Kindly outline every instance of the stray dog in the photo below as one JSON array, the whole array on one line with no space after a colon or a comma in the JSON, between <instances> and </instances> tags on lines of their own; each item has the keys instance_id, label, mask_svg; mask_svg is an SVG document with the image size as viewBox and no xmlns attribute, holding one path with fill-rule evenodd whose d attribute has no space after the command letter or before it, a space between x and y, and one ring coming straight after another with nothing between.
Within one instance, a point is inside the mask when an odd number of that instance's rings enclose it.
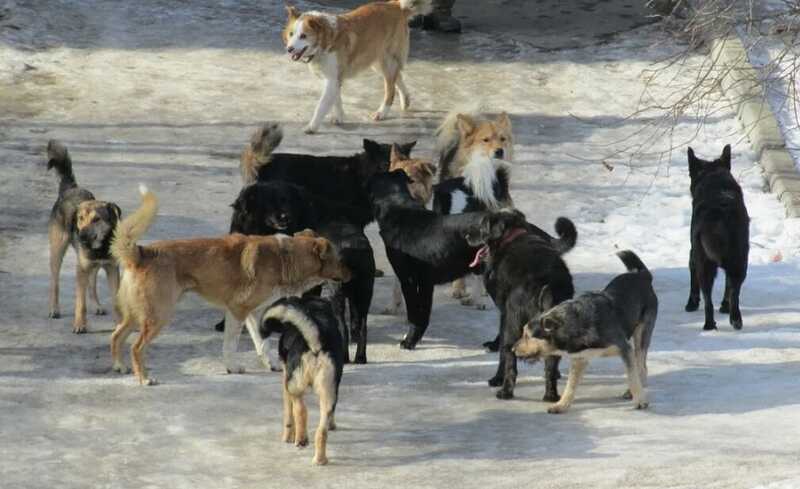
<instances>
[{"instance_id":1,"label":"stray dog","mask_svg":"<svg viewBox=\"0 0 800 489\"><path fill-rule=\"evenodd\" d=\"M354 363L366 363L367 320L373 294L375 271L373 250L362 229L374 219L370 211L327 200L312 194L304 188L286 182L274 181L245 186L232 206L234 210L232 218L230 232L248 235L270 235L280 233L290 234L306 229L312 229L321 236L329 239L336 249L342 263L351 271L352 279L340 287L332 300L336 312L343 325L343 339L345 343L345 363L350 363L348 346L351 332L358 345ZM349 309L349 324L345 317L345 300ZM224 321L216 326L219 331L224 330Z\"/></svg>"},{"instance_id":2,"label":"stray dog","mask_svg":"<svg viewBox=\"0 0 800 489\"><path fill-rule=\"evenodd\" d=\"M475 213L483 216L478 223L467 231L466 238L471 246L481 246L472 264L476 265L482 260L487 262L483 278L486 288L500 312L500 347L498 368L494 377L489 380L489 386L502 386L495 395L500 399L512 399L517 377L517 360L512 348L522 335L522 329L525 324L543 312L537 300L543 287L548 286L554 305L573 297L574 289L571 275L561 256L564 251L574 246L577 236L574 226L567 218L559 218L554 226L560 238L556 240L526 221L524 215L516 210L506 209L491 214ZM548 357L545 361L545 391L544 400L554 402L558 400L557 386L559 357Z\"/></svg>"},{"instance_id":3,"label":"stray dog","mask_svg":"<svg viewBox=\"0 0 800 489\"><path fill-rule=\"evenodd\" d=\"M646 409L648 405L646 390L647 376L647 355L657 316L658 300L652 286L652 275L636 254L630 251L620 251L617 255L629 271L614 278L602 291L588 292L554 306L549 287L545 285L540 291L538 301L541 314L524 326L522 338L514 345L513 352L519 357L537 359L543 356L568 356L571 361L567 385L559 402L549 408L548 412L553 414L566 412L574 398L576 388L591 358L619 355L625 364L629 388L624 397L633 399L636 409Z\"/></svg>"},{"instance_id":4,"label":"stray dog","mask_svg":"<svg viewBox=\"0 0 800 489\"><path fill-rule=\"evenodd\" d=\"M238 345L242 324L245 319L259 355L263 358L262 343L253 311L262 305L288 295L297 295L327 280L349 280L351 274L340 262L328 240L301 233L295 236L248 236L234 234L219 238L206 238L163 241L144 246L137 245L138 238L147 231L157 213L157 200L154 194L142 186L142 206L117 226L111 248L112 253L125 269L117 296L122 319L111 336L111 350L114 370L120 372L128 371L121 361L120 348L138 323L140 335L130 350L134 372L141 384L150 385L156 381L148 377L143 361L144 349L170 321L177 303L185 292L195 292L212 304L226 310L226 324L223 351L224 360L229 373L242 373L244 369L233 364L233 357Z\"/></svg>"},{"instance_id":5,"label":"stray dog","mask_svg":"<svg viewBox=\"0 0 800 489\"><path fill-rule=\"evenodd\" d=\"M445 215L468 212L491 211L497 211L506 207L514 207L509 190L510 166L503 160L481 156L473 156L462 170L462 176L447 179L442 181L434 187L433 208L435 212ZM463 305L475 305L481 309L485 308L481 296L485 294L482 279L476 279L471 288L471 294L466 293L465 279L458 279L452 283L451 294L453 298L460 299Z\"/></svg>"},{"instance_id":6,"label":"stray dog","mask_svg":"<svg viewBox=\"0 0 800 489\"><path fill-rule=\"evenodd\" d=\"M702 291L705 311L704 330L716 330L712 298L712 290L718 267L722 267L726 274L725 292L720 308L720 313L729 313L729 320L734 329L740 330L743 324L739 304L740 290L747 274L749 247L749 217L745 206L741 188L731 174L731 145L726 145L720 158L713 161L707 161L696 158L692 148L688 148L688 160L691 183L690 188L692 197L691 248L689 265L691 289L685 309L688 313L699 308L699 292Z\"/></svg>"},{"instance_id":7,"label":"stray dog","mask_svg":"<svg viewBox=\"0 0 800 489\"><path fill-rule=\"evenodd\" d=\"M413 349L421 339L429 323L435 284L446 283L470 273L470 263L479 247L469 246L464 237L465 230L479 222L483 213L473 213L443 216L427 209L410 195L408 186L410 179L400 170L374 176L369 183L373 207L388 258L400 282L410 327L400 345L403 349Z\"/></svg>"},{"instance_id":8,"label":"stray dog","mask_svg":"<svg viewBox=\"0 0 800 489\"><path fill-rule=\"evenodd\" d=\"M120 208L114 203L96 200L91 192L78 186L73 172L71 158L65 146L56 140L50 140L47 147L48 160L47 169L56 169L60 180L58 197L52 209L48 226L50 263L49 318L60 318L59 295L60 270L67 247L71 244L77 255L76 295L73 333L86 333L86 293L88 289L95 306L95 314L100 315L106 314L98 299L96 280L99 269L105 270L112 298L112 306L115 302L119 283L119 272L117 263L109 252L111 239L121 214Z\"/></svg>"},{"instance_id":9,"label":"stray dog","mask_svg":"<svg viewBox=\"0 0 800 489\"><path fill-rule=\"evenodd\" d=\"M504 111L493 121L474 114L467 114L452 112L445 119L442 124L437 130L437 150L439 157L440 181L455 177L462 176L464 167L475 158L484 159L490 158L503 160L509 162L513 162L513 138L512 125L509 117Z\"/></svg>"},{"instance_id":10,"label":"stray dog","mask_svg":"<svg viewBox=\"0 0 800 489\"><path fill-rule=\"evenodd\" d=\"M283 384L283 426L282 441L301 447L308 445L307 427L307 411L303 397L311 387L319 398L320 418L315 437L315 452L313 463L319 465L328 464L326 450L328 430L335 430L335 409L337 404L339 387L343 371L344 357L343 345L330 302L323 299L310 297L306 298L289 298L280 300L266 310L260 328L261 335L266 339L273 331L281 334L278 350L284 373Z\"/></svg>"},{"instance_id":11,"label":"stray dog","mask_svg":"<svg viewBox=\"0 0 800 489\"><path fill-rule=\"evenodd\" d=\"M324 90L311 120L304 130L308 134L316 132L326 115L333 109L332 124L340 124L344 119L341 95L342 83L370 67L381 73L384 79L384 99L377 111L372 114L372 119L377 121L385 119L394 100L395 91L399 92L401 108L405 111L410 107L410 96L401 74L407 62L409 47L408 18L431 11L430 0L391 0L384 2L372 2L340 15L329 14L313 11L302 13L294 7L287 6L288 19L282 35L288 53L293 61L302 61L308 64L312 72L325 80Z\"/></svg>"},{"instance_id":12,"label":"stray dog","mask_svg":"<svg viewBox=\"0 0 800 489\"><path fill-rule=\"evenodd\" d=\"M281 180L305 187L313 194L335 201L366 209L370 207L366 187L369 178L375 174L388 171L390 164L391 145L378 143L368 139L363 140L363 152L350 156L317 156L301 154L273 153L282 140L283 134L280 125L268 123L256 130L241 156L240 167L244 186L259 181L263 182ZM407 157L416 143L415 141L397 146L399 153Z\"/></svg>"}]
</instances>

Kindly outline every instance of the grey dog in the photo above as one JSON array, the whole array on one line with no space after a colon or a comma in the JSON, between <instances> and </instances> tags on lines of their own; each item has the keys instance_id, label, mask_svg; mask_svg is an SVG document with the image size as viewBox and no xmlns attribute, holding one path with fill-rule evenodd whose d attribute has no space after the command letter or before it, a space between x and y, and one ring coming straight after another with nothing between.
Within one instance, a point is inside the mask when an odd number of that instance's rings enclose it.
<instances>
[{"instance_id":1,"label":"grey dog","mask_svg":"<svg viewBox=\"0 0 800 489\"><path fill-rule=\"evenodd\" d=\"M632 398L636 409L648 408L646 389L647 375L646 359L657 316L658 300L652 286L652 275L636 254L630 251L622 251L616 254L627 268L628 273L617 276L601 291L588 292L554 306L548 286L543 288L539 296L540 310L544 311L539 317L525 325L522 338L514 345L513 350L517 356L534 359L550 356L568 356L571 361L567 385L561 399L548 409L548 413L561 413L566 411L573 401L576 387L580 381L590 358L619 355L625 364L629 388L623 397Z\"/></svg>"},{"instance_id":2,"label":"grey dog","mask_svg":"<svg viewBox=\"0 0 800 489\"><path fill-rule=\"evenodd\" d=\"M50 251L50 318L60 318L59 297L59 280L60 270L67 248L71 244L77 255L76 294L73 333L86 333L86 292L88 288L95 305L95 313L99 315L106 314L97 297L96 278L100 267L105 270L114 304L119 282L118 265L109 252L110 243L121 213L120 208L114 203L96 200L91 192L78 186L72 168L72 162L66 147L56 140L51 140L47 145L48 169L55 168L60 180L58 197L52 209L48 227Z\"/></svg>"}]
</instances>

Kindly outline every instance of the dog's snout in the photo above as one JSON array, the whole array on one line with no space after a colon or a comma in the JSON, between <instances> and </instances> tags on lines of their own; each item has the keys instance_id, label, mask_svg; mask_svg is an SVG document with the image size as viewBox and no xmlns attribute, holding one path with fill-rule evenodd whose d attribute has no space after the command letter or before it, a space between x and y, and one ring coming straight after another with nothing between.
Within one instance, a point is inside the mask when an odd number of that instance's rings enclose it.
<instances>
[{"instance_id":1,"label":"dog's snout","mask_svg":"<svg viewBox=\"0 0 800 489\"><path fill-rule=\"evenodd\" d=\"M288 214L286 213L280 213L279 216L280 220L285 221L288 219Z\"/></svg>"},{"instance_id":2,"label":"dog's snout","mask_svg":"<svg viewBox=\"0 0 800 489\"><path fill-rule=\"evenodd\" d=\"M501 148L497 148L494 152L494 157L497 158L503 158L504 154L504 150Z\"/></svg>"},{"instance_id":3,"label":"dog's snout","mask_svg":"<svg viewBox=\"0 0 800 489\"><path fill-rule=\"evenodd\" d=\"M293 53L294 51L294 47L290 46L287 47L287 52L289 53Z\"/></svg>"}]
</instances>

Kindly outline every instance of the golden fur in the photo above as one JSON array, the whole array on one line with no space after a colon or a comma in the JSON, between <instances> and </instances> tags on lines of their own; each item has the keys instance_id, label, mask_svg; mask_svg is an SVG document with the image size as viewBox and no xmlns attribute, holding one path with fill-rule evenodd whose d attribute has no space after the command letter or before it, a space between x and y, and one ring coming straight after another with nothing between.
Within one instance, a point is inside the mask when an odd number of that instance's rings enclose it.
<instances>
[{"instance_id":1,"label":"golden fur","mask_svg":"<svg viewBox=\"0 0 800 489\"><path fill-rule=\"evenodd\" d=\"M240 172L242 177L243 185L248 185L256 182L259 168L270 163L272 154L282 141L283 134L281 126L275 123L270 124L264 124L253 133L249 143L242 152L240 158Z\"/></svg>"},{"instance_id":2,"label":"golden fur","mask_svg":"<svg viewBox=\"0 0 800 489\"><path fill-rule=\"evenodd\" d=\"M396 144L392 144L390 159L390 171L399 170L403 170L412 181L408 186L409 191L414 199L426 205L431 199L433 195L433 181L436 170L436 166L428 160L407 157L402 154Z\"/></svg>"},{"instance_id":3,"label":"golden fur","mask_svg":"<svg viewBox=\"0 0 800 489\"><path fill-rule=\"evenodd\" d=\"M143 360L144 349L171 320L176 304L185 292L195 292L210 303L223 309L239 323L238 329L232 323L225 326L238 334L242 323L252 312L266 301L290 294L299 293L328 279L348 281L351 275L338 259L329 240L303 234L295 237L281 236L248 236L233 234L218 238L204 238L161 241L145 246L137 245L136 241L151 225L157 210L157 200L154 194L142 188L142 206L118 225L112 246L112 253L123 267L124 271L118 294L118 303L122 317L111 338L111 351L115 371L126 371L121 359L120 348L137 324L141 333L131 349L133 370L141 384L155 383L147 375Z\"/></svg>"},{"instance_id":4,"label":"golden fur","mask_svg":"<svg viewBox=\"0 0 800 489\"><path fill-rule=\"evenodd\" d=\"M503 112L493 120L476 115L454 112L449 115L437 130L438 140L437 146L440 153L440 180L462 176L463 169L473 157L494 158L496 150L503 150L503 157L498 159L513 161L513 130L511 121L507 113ZM444 161L446 155L454 149L455 151L451 161Z\"/></svg>"}]
</instances>

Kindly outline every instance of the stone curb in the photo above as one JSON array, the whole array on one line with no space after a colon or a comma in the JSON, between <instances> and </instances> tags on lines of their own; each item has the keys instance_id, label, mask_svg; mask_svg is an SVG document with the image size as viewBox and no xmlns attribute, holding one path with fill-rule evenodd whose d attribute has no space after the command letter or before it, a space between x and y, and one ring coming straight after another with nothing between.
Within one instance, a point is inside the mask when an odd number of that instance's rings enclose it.
<instances>
[{"instance_id":1,"label":"stone curb","mask_svg":"<svg viewBox=\"0 0 800 489\"><path fill-rule=\"evenodd\" d=\"M787 217L800 217L800 176L788 151L775 115L765 99L758 71L750 64L745 47L739 37L731 36L714 41L710 55L717 63L723 73L720 83L723 91L730 102L736 109L738 118L763 168L770 189L785 206Z\"/></svg>"}]
</instances>

